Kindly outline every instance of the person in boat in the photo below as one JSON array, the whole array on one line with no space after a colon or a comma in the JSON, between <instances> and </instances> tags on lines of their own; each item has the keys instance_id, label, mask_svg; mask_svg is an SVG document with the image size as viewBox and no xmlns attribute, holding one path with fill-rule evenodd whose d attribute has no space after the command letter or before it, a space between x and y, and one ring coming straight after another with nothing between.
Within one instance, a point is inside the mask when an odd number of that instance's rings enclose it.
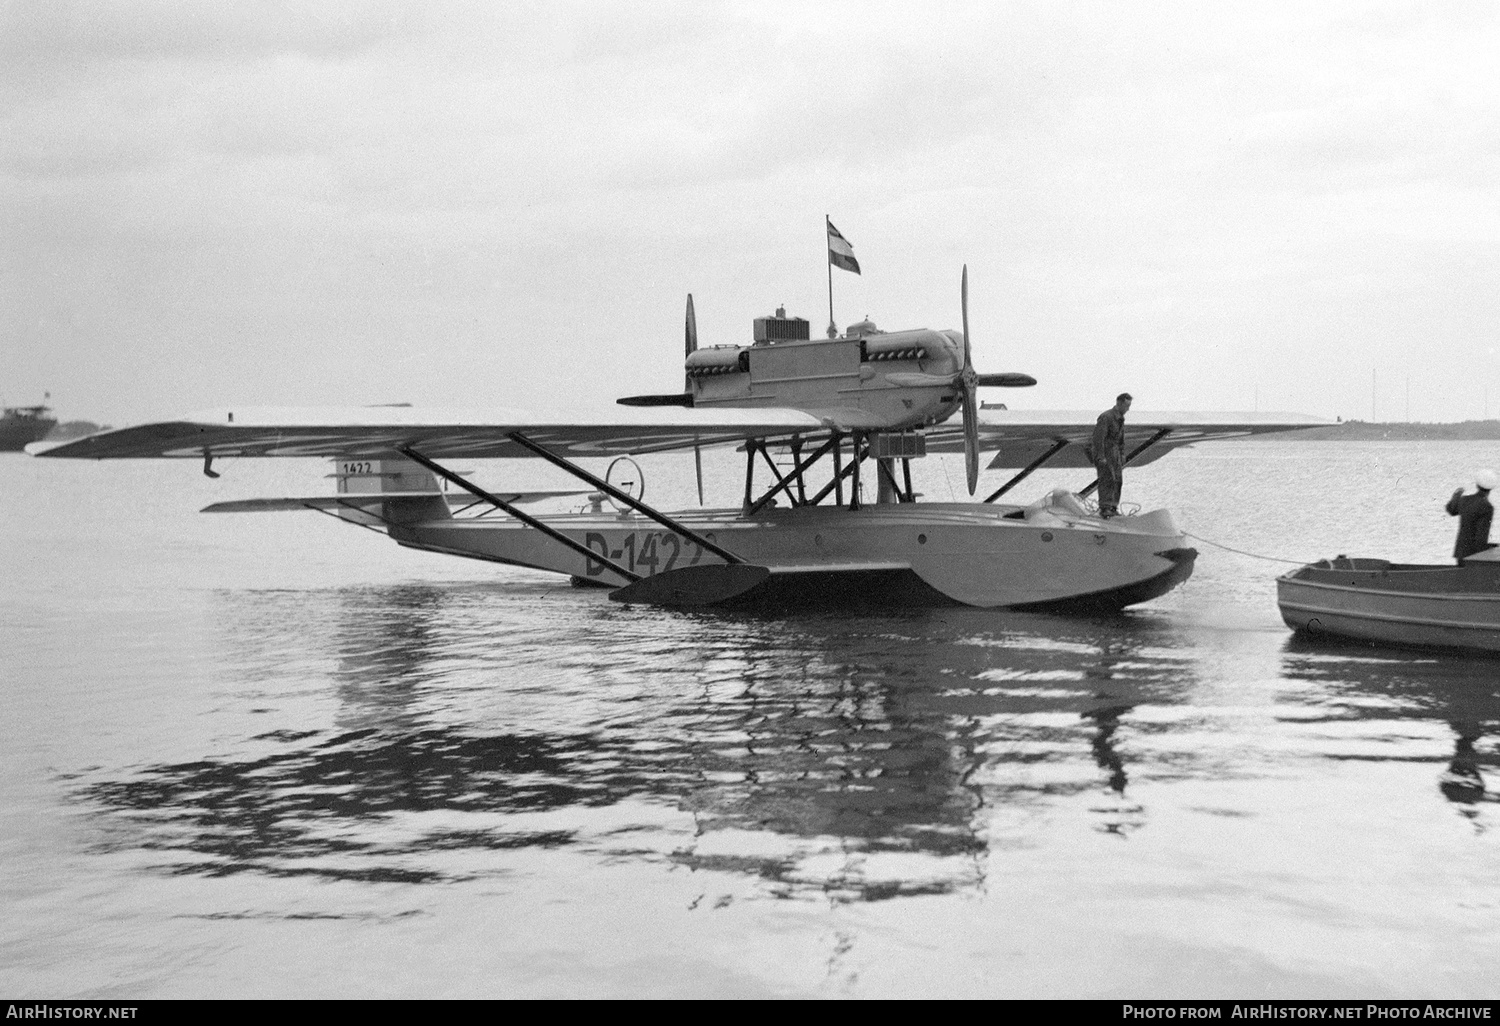
<instances>
[{"instance_id":1,"label":"person in boat","mask_svg":"<svg viewBox=\"0 0 1500 1026\"><path fill-rule=\"evenodd\" d=\"M1121 393L1112 408L1098 416L1088 453L1096 468L1098 484L1100 517L1107 518L1118 515L1118 504L1122 493L1125 437L1124 419L1131 406L1133 398L1129 393Z\"/></svg>"},{"instance_id":2,"label":"person in boat","mask_svg":"<svg viewBox=\"0 0 1500 1026\"><path fill-rule=\"evenodd\" d=\"M1462 488L1457 489L1444 507L1450 516L1459 516L1459 526L1453 555L1460 565L1466 557L1495 547L1488 539L1494 510L1488 494L1500 481L1495 471L1486 468L1475 475L1476 493L1464 496Z\"/></svg>"}]
</instances>

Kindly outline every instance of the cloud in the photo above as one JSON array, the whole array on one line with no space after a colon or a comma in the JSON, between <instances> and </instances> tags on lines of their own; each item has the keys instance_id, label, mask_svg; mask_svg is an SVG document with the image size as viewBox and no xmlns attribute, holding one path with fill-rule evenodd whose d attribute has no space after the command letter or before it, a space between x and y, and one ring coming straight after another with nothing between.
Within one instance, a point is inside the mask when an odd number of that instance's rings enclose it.
<instances>
[{"instance_id":1,"label":"cloud","mask_svg":"<svg viewBox=\"0 0 1500 1026\"><path fill-rule=\"evenodd\" d=\"M415 22L411 7L391 0L304 0L251 4L202 4L186 0L133 0L129 3L87 2L80 0L19 0L0 12L0 51L9 81L75 73L119 62L235 62L262 56L293 53L322 58L347 57L410 31Z\"/></svg>"},{"instance_id":2,"label":"cloud","mask_svg":"<svg viewBox=\"0 0 1500 1026\"><path fill-rule=\"evenodd\" d=\"M0 17L0 202L6 224L4 329L21 343L4 373L57 380L97 360L96 419L129 420L108 386L133 359L146 397L156 362L200 407L242 386L268 401L470 391L489 396L546 387L563 359L578 396L652 390L673 377L682 292L696 291L705 338L740 341L751 317L783 302L808 316L827 306L820 219L829 212L855 243L867 273L836 281L837 316L870 314L884 325L954 323L957 267L972 264L981 358L1043 373L1048 406L1090 402L1144 354L1167 363L1181 405L1226 403L1279 347L1336 352L1344 363L1403 360L1412 336L1457 376L1475 342L1464 338L1495 304L1479 281L1461 324L1424 292L1435 268L1463 279L1498 230L1491 199L1500 129L1492 71L1497 19L1484 7L1288 5L597 3L10 5ZM1309 378L1298 405L1323 413L1332 393Z\"/></svg>"}]
</instances>

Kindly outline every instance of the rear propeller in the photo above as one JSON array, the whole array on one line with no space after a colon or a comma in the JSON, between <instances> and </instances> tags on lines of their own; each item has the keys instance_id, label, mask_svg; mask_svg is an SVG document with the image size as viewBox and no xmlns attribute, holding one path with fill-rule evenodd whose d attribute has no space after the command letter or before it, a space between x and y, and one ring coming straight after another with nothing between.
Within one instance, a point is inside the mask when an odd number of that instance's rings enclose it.
<instances>
[{"instance_id":1,"label":"rear propeller","mask_svg":"<svg viewBox=\"0 0 1500 1026\"><path fill-rule=\"evenodd\" d=\"M688 294L686 303L685 326L685 362L687 357L691 357L698 347L698 337L693 299L692 295ZM685 377L684 393L692 393L692 377Z\"/></svg>"},{"instance_id":2,"label":"rear propeller","mask_svg":"<svg viewBox=\"0 0 1500 1026\"><path fill-rule=\"evenodd\" d=\"M698 349L698 338L694 305L692 295L688 294L686 303L685 326L685 362ZM704 493L701 446L694 444L695 473L698 497L700 506L704 505ZM691 397L692 391L692 377L685 376L684 395Z\"/></svg>"},{"instance_id":3,"label":"rear propeller","mask_svg":"<svg viewBox=\"0 0 1500 1026\"><path fill-rule=\"evenodd\" d=\"M624 397L615 400L619 405L642 407L655 407L670 406L692 408L694 405L691 376L685 376L684 390L681 394L647 395ZM698 338L695 313L692 295L688 294L687 298L685 320L685 360L693 354L698 347ZM701 471L701 454L699 459L700 497L700 504L702 500Z\"/></svg>"}]
</instances>

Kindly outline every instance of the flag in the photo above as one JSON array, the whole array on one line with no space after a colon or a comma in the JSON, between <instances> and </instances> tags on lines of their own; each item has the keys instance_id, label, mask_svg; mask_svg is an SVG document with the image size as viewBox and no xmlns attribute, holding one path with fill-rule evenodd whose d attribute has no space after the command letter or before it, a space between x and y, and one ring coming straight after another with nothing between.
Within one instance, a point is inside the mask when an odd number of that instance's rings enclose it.
<instances>
[{"instance_id":1,"label":"flag","mask_svg":"<svg viewBox=\"0 0 1500 1026\"><path fill-rule=\"evenodd\" d=\"M832 265L860 275L860 268L858 262L853 253L852 247L831 222L827 221L829 260Z\"/></svg>"}]
</instances>

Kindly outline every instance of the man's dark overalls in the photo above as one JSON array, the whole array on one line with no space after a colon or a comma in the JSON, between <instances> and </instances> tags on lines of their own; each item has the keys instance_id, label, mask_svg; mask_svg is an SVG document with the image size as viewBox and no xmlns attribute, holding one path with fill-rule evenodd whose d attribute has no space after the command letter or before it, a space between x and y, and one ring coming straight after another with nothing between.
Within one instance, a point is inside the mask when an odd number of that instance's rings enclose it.
<instances>
[{"instance_id":1,"label":"man's dark overalls","mask_svg":"<svg viewBox=\"0 0 1500 1026\"><path fill-rule=\"evenodd\" d=\"M1116 405L1099 416L1093 433L1091 447L1098 480L1099 507L1100 515L1106 518L1118 515L1118 505L1122 491L1125 437L1124 416L1130 405L1127 401L1117 401Z\"/></svg>"}]
</instances>

